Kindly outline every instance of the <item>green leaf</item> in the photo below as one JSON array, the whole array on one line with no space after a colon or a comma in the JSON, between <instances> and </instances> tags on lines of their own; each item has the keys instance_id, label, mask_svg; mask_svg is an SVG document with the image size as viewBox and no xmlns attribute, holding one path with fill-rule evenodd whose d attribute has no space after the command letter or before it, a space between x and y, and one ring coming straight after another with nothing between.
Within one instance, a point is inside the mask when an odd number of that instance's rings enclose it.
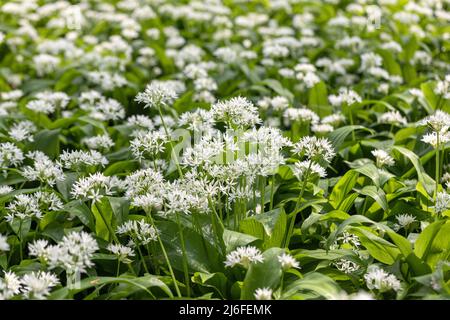
<instances>
[{"instance_id":1,"label":"green leaf","mask_svg":"<svg viewBox=\"0 0 450 320\"><path fill-rule=\"evenodd\" d=\"M439 260L446 261L450 255L450 222L443 220L441 221L436 221L425 228L416 240L414 251L418 257L426 261L433 270Z\"/></svg>"},{"instance_id":2,"label":"green leaf","mask_svg":"<svg viewBox=\"0 0 450 320\"><path fill-rule=\"evenodd\" d=\"M360 125L348 125L350 126L345 126L337 129L329 133L328 136L331 141L331 142L336 150L339 150L346 139L353 131L359 130L363 130L372 134L376 133L373 130Z\"/></svg>"},{"instance_id":3,"label":"green leaf","mask_svg":"<svg viewBox=\"0 0 450 320\"><path fill-rule=\"evenodd\" d=\"M419 181L421 182L426 189L428 194L430 195L433 193L434 189L434 181L425 171L417 155L413 152L408 149L405 148L400 146L393 146L392 149L397 151L410 160L416 170Z\"/></svg>"},{"instance_id":4,"label":"green leaf","mask_svg":"<svg viewBox=\"0 0 450 320\"><path fill-rule=\"evenodd\" d=\"M249 269L246 274L241 293L241 299L251 300L255 300L254 294L257 288L269 288L276 289L280 283L281 277L283 272L281 267L281 263L278 261L278 257L285 251L279 248L271 248L263 253L264 262L251 264Z\"/></svg>"},{"instance_id":5,"label":"green leaf","mask_svg":"<svg viewBox=\"0 0 450 320\"><path fill-rule=\"evenodd\" d=\"M95 218L95 231L97 236L102 239L109 241L114 237L112 233L114 229L113 227L114 217L112 209L107 198L103 197L100 201L92 204L91 210Z\"/></svg>"},{"instance_id":6,"label":"green leaf","mask_svg":"<svg viewBox=\"0 0 450 320\"><path fill-rule=\"evenodd\" d=\"M359 176L359 173L353 170L350 170L343 175L335 185L329 198L330 200L330 204L336 209L340 207L343 202L346 198L348 193L353 189Z\"/></svg>"},{"instance_id":7,"label":"green leaf","mask_svg":"<svg viewBox=\"0 0 450 320\"><path fill-rule=\"evenodd\" d=\"M256 237L238 232L226 229L225 229L223 233L223 240L225 244L226 248L226 252L230 252L237 248L238 247L242 246L246 246L252 244L259 240Z\"/></svg>"},{"instance_id":8,"label":"green leaf","mask_svg":"<svg viewBox=\"0 0 450 320\"><path fill-rule=\"evenodd\" d=\"M368 196L375 200L381 207L384 211L388 211L389 209L388 203L387 201L385 192L381 189L376 187L377 186L366 186L359 190L360 194Z\"/></svg>"},{"instance_id":9,"label":"green leaf","mask_svg":"<svg viewBox=\"0 0 450 320\"><path fill-rule=\"evenodd\" d=\"M341 290L337 283L327 276L317 272L313 272L308 274L307 274L301 279L296 280L287 286L282 293L281 299L304 299L303 293L313 293L317 298L334 299L339 296Z\"/></svg>"},{"instance_id":10,"label":"green leaf","mask_svg":"<svg viewBox=\"0 0 450 320\"><path fill-rule=\"evenodd\" d=\"M308 100L308 106L321 117L322 117L332 114L332 109L328 101L328 93L326 85L322 80L313 86L309 91Z\"/></svg>"},{"instance_id":11,"label":"green leaf","mask_svg":"<svg viewBox=\"0 0 450 320\"><path fill-rule=\"evenodd\" d=\"M35 135L34 140L29 146L29 150L39 150L43 152L53 159L59 156L60 152L60 148L59 137L60 132L59 128L54 130L43 130L39 132Z\"/></svg>"},{"instance_id":12,"label":"green leaf","mask_svg":"<svg viewBox=\"0 0 450 320\"><path fill-rule=\"evenodd\" d=\"M94 216L89 208L85 203L80 200L73 200L65 205L64 207L64 211L68 212L72 215L76 217L85 225L91 230L94 230L95 228Z\"/></svg>"},{"instance_id":13,"label":"green leaf","mask_svg":"<svg viewBox=\"0 0 450 320\"><path fill-rule=\"evenodd\" d=\"M368 231L361 228L355 227L351 227L351 232L359 236L362 245L369 251L370 255L379 261L386 264L390 265L396 262L400 254L400 250L396 246L389 242L379 237Z\"/></svg>"}]
</instances>

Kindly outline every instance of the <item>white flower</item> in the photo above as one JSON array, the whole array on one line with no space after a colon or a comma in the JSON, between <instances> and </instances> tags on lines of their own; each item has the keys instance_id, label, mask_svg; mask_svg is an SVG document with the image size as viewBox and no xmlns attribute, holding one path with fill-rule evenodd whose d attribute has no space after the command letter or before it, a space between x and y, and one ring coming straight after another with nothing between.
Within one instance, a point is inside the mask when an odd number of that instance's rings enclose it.
<instances>
[{"instance_id":1,"label":"white flower","mask_svg":"<svg viewBox=\"0 0 450 320\"><path fill-rule=\"evenodd\" d=\"M147 159L153 159L159 154L163 153L165 149L165 145L169 140L166 134L156 131L151 131L145 132L141 131L136 133L135 137L130 143L130 148L132 153L134 157L140 161Z\"/></svg>"},{"instance_id":2,"label":"white flower","mask_svg":"<svg viewBox=\"0 0 450 320\"><path fill-rule=\"evenodd\" d=\"M14 189L10 186L6 185L4 186L0 186L0 196L1 196L5 195L14 191Z\"/></svg>"},{"instance_id":3,"label":"white flower","mask_svg":"<svg viewBox=\"0 0 450 320\"><path fill-rule=\"evenodd\" d=\"M272 289L268 288L258 288L257 290L256 288L254 295L256 300L272 300L272 296L273 292Z\"/></svg>"},{"instance_id":4,"label":"white flower","mask_svg":"<svg viewBox=\"0 0 450 320\"><path fill-rule=\"evenodd\" d=\"M401 288L401 284L399 280L392 274L390 274L385 271L377 266L372 265L368 268L368 272L364 276L365 281L368 288L372 290L372 289L376 289L382 292L393 290L398 292Z\"/></svg>"},{"instance_id":5,"label":"white flower","mask_svg":"<svg viewBox=\"0 0 450 320\"><path fill-rule=\"evenodd\" d=\"M50 289L57 285L59 281L56 275L52 273L39 271L35 272L25 274L20 280L23 285L21 292L23 292L24 297L28 299L45 299L50 293Z\"/></svg>"},{"instance_id":6,"label":"white flower","mask_svg":"<svg viewBox=\"0 0 450 320\"><path fill-rule=\"evenodd\" d=\"M440 214L450 208L450 194L449 194L445 192L438 192L436 198L436 200L434 208L436 213Z\"/></svg>"},{"instance_id":7,"label":"white flower","mask_svg":"<svg viewBox=\"0 0 450 320\"><path fill-rule=\"evenodd\" d=\"M298 261L293 257L289 254L284 253L279 256L278 255L278 260L281 264L283 270L288 270L292 268L299 268L300 266Z\"/></svg>"},{"instance_id":8,"label":"white flower","mask_svg":"<svg viewBox=\"0 0 450 320\"><path fill-rule=\"evenodd\" d=\"M136 245L145 245L155 240L156 242L159 231L157 228L149 224L142 220L137 221L135 220L129 220L117 228L117 233L121 235L125 234L130 236L132 241Z\"/></svg>"},{"instance_id":9,"label":"white flower","mask_svg":"<svg viewBox=\"0 0 450 320\"><path fill-rule=\"evenodd\" d=\"M445 79L437 82L434 91L437 95L439 95L443 96L444 99L450 99L450 74L449 74L447 75L446 75Z\"/></svg>"},{"instance_id":10,"label":"white flower","mask_svg":"<svg viewBox=\"0 0 450 320\"><path fill-rule=\"evenodd\" d=\"M413 216L409 214L400 214L395 217L397 219L397 223L395 226L395 227L398 231L401 228L406 228L410 225L416 221L416 218Z\"/></svg>"},{"instance_id":11,"label":"white flower","mask_svg":"<svg viewBox=\"0 0 450 320\"><path fill-rule=\"evenodd\" d=\"M0 144L0 168L4 167L15 166L20 165L24 159L24 156L22 151L14 144L9 142L5 142Z\"/></svg>"},{"instance_id":12,"label":"white flower","mask_svg":"<svg viewBox=\"0 0 450 320\"><path fill-rule=\"evenodd\" d=\"M407 123L407 119L400 114L400 112L396 111L392 111L384 113L378 118L378 120L381 123L393 124L404 125L408 124Z\"/></svg>"},{"instance_id":13,"label":"white flower","mask_svg":"<svg viewBox=\"0 0 450 320\"><path fill-rule=\"evenodd\" d=\"M33 111L42 113L46 114L50 114L54 112L55 110L55 106L51 103L47 101L43 100L32 100L27 103L26 108L27 108Z\"/></svg>"},{"instance_id":14,"label":"white flower","mask_svg":"<svg viewBox=\"0 0 450 320\"><path fill-rule=\"evenodd\" d=\"M42 239L38 239L28 244L29 255L31 256L35 256L41 259L47 260L48 258L48 252L47 248L49 244L47 240Z\"/></svg>"},{"instance_id":15,"label":"white flower","mask_svg":"<svg viewBox=\"0 0 450 320\"><path fill-rule=\"evenodd\" d=\"M235 97L225 101L220 101L212 106L211 111L216 121L223 122L230 126L234 126L242 128L248 127L252 126L261 122L258 114L257 109L247 98L239 97Z\"/></svg>"},{"instance_id":16,"label":"white flower","mask_svg":"<svg viewBox=\"0 0 450 320\"><path fill-rule=\"evenodd\" d=\"M15 196L13 201L6 207L7 210L7 214L5 218L8 222L12 221L16 218L22 219L35 217L39 219L42 217L42 213L39 208L39 204L36 198L30 195L26 194L19 194Z\"/></svg>"},{"instance_id":17,"label":"white flower","mask_svg":"<svg viewBox=\"0 0 450 320\"><path fill-rule=\"evenodd\" d=\"M422 138L421 142L422 141L429 144L435 148L436 148L450 141L450 132L444 132L442 131L438 133L434 131L431 133L425 134Z\"/></svg>"},{"instance_id":18,"label":"white flower","mask_svg":"<svg viewBox=\"0 0 450 320\"><path fill-rule=\"evenodd\" d=\"M21 121L15 124L9 129L9 133L10 137L16 141L25 141L23 140L33 141L33 134L36 130L36 126L30 121L24 120L26 121Z\"/></svg>"},{"instance_id":19,"label":"white flower","mask_svg":"<svg viewBox=\"0 0 450 320\"><path fill-rule=\"evenodd\" d=\"M112 195L112 184L111 177L102 175L102 173L98 172L87 177L84 177L78 180L72 187L71 193L74 198L81 199L88 199L94 202L100 201L101 198L106 195L108 196Z\"/></svg>"},{"instance_id":20,"label":"white flower","mask_svg":"<svg viewBox=\"0 0 450 320\"><path fill-rule=\"evenodd\" d=\"M356 263L350 260L346 259L341 259L337 261L332 264L339 270L347 274L350 274L359 270L360 268L360 266Z\"/></svg>"},{"instance_id":21,"label":"white flower","mask_svg":"<svg viewBox=\"0 0 450 320\"><path fill-rule=\"evenodd\" d=\"M297 162L294 165L293 172L296 177L300 180L302 180L307 177L305 176L312 177L317 176L321 178L325 178L327 174L325 169L318 164L309 160L305 160L307 161Z\"/></svg>"},{"instance_id":22,"label":"white flower","mask_svg":"<svg viewBox=\"0 0 450 320\"><path fill-rule=\"evenodd\" d=\"M145 107L156 107L160 105L168 105L174 102L178 98L178 94L177 89L172 82L158 81L153 81L145 87L144 92L138 93L135 99L137 102L145 104Z\"/></svg>"},{"instance_id":23,"label":"white flower","mask_svg":"<svg viewBox=\"0 0 450 320\"><path fill-rule=\"evenodd\" d=\"M330 142L327 138L318 138L314 136L307 136L300 139L294 146L294 151L302 156L306 156L308 159L319 162L322 161L330 162L333 158L335 156L335 152L333 147Z\"/></svg>"},{"instance_id":24,"label":"white flower","mask_svg":"<svg viewBox=\"0 0 450 320\"><path fill-rule=\"evenodd\" d=\"M114 144L113 140L106 134L102 135L100 135L87 138L83 139L82 141L88 148L97 150L101 149L106 150L108 150L115 145Z\"/></svg>"},{"instance_id":25,"label":"white flower","mask_svg":"<svg viewBox=\"0 0 450 320\"><path fill-rule=\"evenodd\" d=\"M354 104L354 103L361 102L362 100L360 96L354 91L350 89L346 88L340 88L339 91L338 95L330 95L329 98L330 103L334 106L341 106L344 104L350 106Z\"/></svg>"},{"instance_id":26,"label":"white flower","mask_svg":"<svg viewBox=\"0 0 450 320\"><path fill-rule=\"evenodd\" d=\"M35 181L38 180L42 182L47 183L52 186L58 181L62 181L66 178L61 168L57 164L53 163L47 155L40 151L28 152L27 157L34 160L34 166L26 166L22 168L21 175L31 181Z\"/></svg>"},{"instance_id":27,"label":"white flower","mask_svg":"<svg viewBox=\"0 0 450 320\"><path fill-rule=\"evenodd\" d=\"M449 129L450 125L450 114L440 110L437 110L434 114L426 117L417 123L420 125L424 126L428 126L435 132L439 132L443 133Z\"/></svg>"},{"instance_id":28,"label":"white flower","mask_svg":"<svg viewBox=\"0 0 450 320\"><path fill-rule=\"evenodd\" d=\"M10 299L19 294L20 294L21 285L21 281L19 277L17 275L10 271L6 272L5 270L4 275L4 279L0 278L0 301L2 300L6 300Z\"/></svg>"},{"instance_id":29,"label":"white flower","mask_svg":"<svg viewBox=\"0 0 450 320\"><path fill-rule=\"evenodd\" d=\"M233 251L226 255L225 267L232 267L236 265L241 265L245 268L248 269L252 263L261 263L264 259L262 255L260 250L253 246L249 246L245 247L239 247Z\"/></svg>"},{"instance_id":30,"label":"white flower","mask_svg":"<svg viewBox=\"0 0 450 320\"><path fill-rule=\"evenodd\" d=\"M83 166L101 166L103 167L108 164L108 160L99 152L95 150L86 151L80 150L76 150L68 151L64 150L62 154L61 154L59 158L59 162L63 167L68 169L77 170L83 168Z\"/></svg>"},{"instance_id":31,"label":"white flower","mask_svg":"<svg viewBox=\"0 0 450 320\"><path fill-rule=\"evenodd\" d=\"M7 237L1 234L0 235L0 252L2 252L9 251L10 247L8 242L7 241Z\"/></svg>"},{"instance_id":32,"label":"white flower","mask_svg":"<svg viewBox=\"0 0 450 320\"><path fill-rule=\"evenodd\" d=\"M43 251L44 257L48 262L51 268L60 267L66 270L68 275L73 275L77 273L85 273L87 268L91 267L94 265L92 261L93 255L99 248L96 240L89 234L83 231L81 232L72 232L65 236L63 238L57 245L49 246ZM44 250L41 246L40 250Z\"/></svg>"},{"instance_id":33,"label":"white flower","mask_svg":"<svg viewBox=\"0 0 450 320\"><path fill-rule=\"evenodd\" d=\"M377 165L380 168L384 166L393 166L395 163L394 159L385 151L380 149L375 150L371 151L372 155L375 156Z\"/></svg>"},{"instance_id":34,"label":"white flower","mask_svg":"<svg viewBox=\"0 0 450 320\"><path fill-rule=\"evenodd\" d=\"M284 113L283 116L285 120L285 125L289 125L292 122L305 122L314 124L318 123L320 119L318 115L316 113L309 109L305 108L287 108Z\"/></svg>"},{"instance_id":35,"label":"white flower","mask_svg":"<svg viewBox=\"0 0 450 320\"><path fill-rule=\"evenodd\" d=\"M316 133L320 135L324 135L333 131L334 131L334 127L332 125L326 124L314 124L313 126L312 124L311 130Z\"/></svg>"},{"instance_id":36,"label":"white flower","mask_svg":"<svg viewBox=\"0 0 450 320\"><path fill-rule=\"evenodd\" d=\"M108 245L107 249L112 253L118 257L118 259L124 263L130 263L133 261L128 258L136 255L134 253L132 248L118 244L112 244L112 243Z\"/></svg>"}]
</instances>

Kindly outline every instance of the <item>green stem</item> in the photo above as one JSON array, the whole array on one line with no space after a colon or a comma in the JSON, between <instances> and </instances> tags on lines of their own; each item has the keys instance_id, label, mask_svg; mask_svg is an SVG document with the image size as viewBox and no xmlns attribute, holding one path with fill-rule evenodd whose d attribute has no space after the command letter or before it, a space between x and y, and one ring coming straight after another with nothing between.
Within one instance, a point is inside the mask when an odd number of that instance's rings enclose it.
<instances>
[{"instance_id":1,"label":"green stem","mask_svg":"<svg viewBox=\"0 0 450 320\"><path fill-rule=\"evenodd\" d=\"M162 113L161 108L158 104L158 109L161 120L161 122L163 125L165 132L166 135L169 140L172 156L175 162L179 175L179 177L183 177L183 173L182 171L173 147L172 141L168 131L168 129L163 118L163 114Z\"/></svg>"},{"instance_id":2,"label":"green stem","mask_svg":"<svg viewBox=\"0 0 450 320\"><path fill-rule=\"evenodd\" d=\"M175 276L169 259L163 243L160 237L158 232L156 232L157 239L161 248L162 251L170 272L172 279L174 283L175 288L177 295L177 296L181 298L181 293L178 286L177 281ZM156 227L156 226L154 223L153 217L149 213L149 217L151 221L151 224Z\"/></svg>"},{"instance_id":3,"label":"green stem","mask_svg":"<svg viewBox=\"0 0 450 320\"><path fill-rule=\"evenodd\" d=\"M261 209L260 213L262 213L264 212L265 202L265 178L262 176L260 176L260 193L261 193L260 197L260 201Z\"/></svg>"},{"instance_id":4,"label":"green stem","mask_svg":"<svg viewBox=\"0 0 450 320\"><path fill-rule=\"evenodd\" d=\"M301 202L307 183L312 163L312 161L310 161L308 168L305 174L305 176L299 196L294 210L291 218L289 227L288 232L286 235L285 243L284 248L288 248L290 240L292 236L293 231L298 210L299 210Z\"/></svg>"},{"instance_id":5,"label":"green stem","mask_svg":"<svg viewBox=\"0 0 450 320\"><path fill-rule=\"evenodd\" d=\"M120 269L120 259L118 258L117 262L116 277L119 277Z\"/></svg>"},{"instance_id":6,"label":"green stem","mask_svg":"<svg viewBox=\"0 0 450 320\"><path fill-rule=\"evenodd\" d=\"M177 221L180 237L181 247L182 251L183 261L183 269L185 278L185 282L187 291L187 296L190 297L191 292L190 287L189 270L187 261L187 257L183 232L183 231L179 218L179 214L177 211L176 216Z\"/></svg>"},{"instance_id":7,"label":"green stem","mask_svg":"<svg viewBox=\"0 0 450 320\"><path fill-rule=\"evenodd\" d=\"M273 208L274 191L275 176L276 175L273 175L271 181L271 187L270 204L269 210L270 212Z\"/></svg>"},{"instance_id":8,"label":"green stem","mask_svg":"<svg viewBox=\"0 0 450 320\"><path fill-rule=\"evenodd\" d=\"M438 189L439 184L440 164L439 155L440 143L439 139L440 140L439 132L437 132L437 139L436 152L436 156L435 181L435 200L437 199Z\"/></svg>"},{"instance_id":9,"label":"green stem","mask_svg":"<svg viewBox=\"0 0 450 320\"><path fill-rule=\"evenodd\" d=\"M137 247L138 252L141 257L145 272L149 274L150 274L150 273L146 264L144 256L141 250L139 245L135 246Z\"/></svg>"},{"instance_id":10,"label":"green stem","mask_svg":"<svg viewBox=\"0 0 450 320\"><path fill-rule=\"evenodd\" d=\"M350 108L349 106L349 115L350 123L353 127L354 123L353 118L353 113L351 109ZM356 141L355 133L353 129L351 132L352 132L352 140L353 142Z\"/></svg>"}]
</instances>

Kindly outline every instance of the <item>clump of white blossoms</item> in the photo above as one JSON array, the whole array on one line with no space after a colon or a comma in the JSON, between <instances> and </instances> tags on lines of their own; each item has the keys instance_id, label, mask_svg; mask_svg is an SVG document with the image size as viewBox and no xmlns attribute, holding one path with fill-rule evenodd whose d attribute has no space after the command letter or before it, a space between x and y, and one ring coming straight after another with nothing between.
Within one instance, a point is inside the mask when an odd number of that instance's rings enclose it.
<instances>
[{"instance_id":1,"label":"clump of white blossoms","mask_svg":"<svg viewBox=\"0 0 450 320\"><path fill-rule=\"evenodd\" d=\"M317 124L319 122L320 118L315 112L309 109L305 108L288 108L283 112L284 124L287 126L292 123L298 122L305 123Z\"/></svg>"},{"instance_id":2,"label":"clump of white blossoms","mask_svg":"<svg viewBox=\"0 0 450 320\"><path fill-rule=\"evenodd\" d=\"M80 150L74 150L70 151L64 150L62 154L61 154L59 158L59 162L62 167L69 169L78 171L82 169L87 166L101 166L103 167L108 164L108 160L99 152L95 150L86 151Z\"/></svg>"},{"instance_id":3,"label":"clump of white blossoms","mask_svg":"<svg viewBox=\"0 0 450 320\"><path fill-rule=\"evenodd\" d=\"M35 161L34 162L33 166L26 166L22 168L21 174L26 178L31 181L35 181L37 180L41 182L46 183L52 187L57 181L61 181L65 180L65 176L63 171L59 165L54 163L47 155L40 151L28 152L27 157Z\"/></svg>"},{"instance_id":4,"label":"clump of white blossoms","mask_svg":"<svg viewBox=\"0 0 450 320\"><path fill-rule=\"evenodd\" d=\"M350 274L355 272L359 270L360 269L360 265L353 261L346 259L339 259L339 260L333 263L333 264L338 270L347 274Z\"/></svg>"},{"instance_id":5,"label":"clump of white blossoms","mask_svg":"<svg viewBox=\"0 0 450 320\"><path fill-rule=\"evenodd\" d=\"M317 162L322 162L324 161L328 163L332 160L335 155L334 149L330 142L327 138L318 138L314 136L307 136L300 139L294 146L294 151L301 156L306 156L310 160Z\"/></svg>"},{"instance_id":6,"label":"clump of white blossoms","mask_svg":"<svg viewBox=\"0 0 450 320\"><path fill-rule=\"evenodd\" d=\"M14 124L9 130L9 133L10 137L16 141L34 141L33 134L37 129L33 122L26 120Z\"/></svg>"},{"instance_id":7,"label":"clump of white blossoms","mask_svg":"<svg viewBox=\"0 0 450 320\"><path fill-rule=\"evenodd\" d=\"M450 194L449 194L445 192L438 192L436 197L434 209L437 214L441 214L442 213L448 209L450 209Z\"/></svg>"},{"instance_id":8,"label":"clump of white blossoms","mask_svg":"<svg viewBox=\"0 0 450 320\"><path fill-rule=\"evenodd\" d=\"M446 143L450 141L450 132L446 131L441 131L439 132L433 132L426 134L422 137L422 141L431 145L435 149Z\"/></svg>"},{"instance_id":9,"label":"clump of white blossoms","mask_svg":"<svg viewBox=\"0 0 450 320\"><path fill-rule=\"evenodd\" d=\"M36 272L26 273L20 280L22 285L21 291L26 299L35 299L42 300L46 298L50 294L50 290L59 283L59 280L55 274L48 272L44 272L40 271Z\"/></svg>"},{"instance_id":10,"label":"clump of white blossoms","mask_svg":"<svg viewBox=\"0 0 450 320\"><path fill-rule=\"evenodd\" d=\"M325 178L327 175L326 171L323 167L316 163L310 160L305 160L307 161L296 162L294 165L293 172L296 177L300 180L310 177L314 178L315 177Z\"/></svg>"},{"instance_id":11,"label":"clump of white blossoms","mask_svg":"<svg viewBox=\"0 0 450 320\"><path fill-rule=\"evenodd\" d=\"M379 116L378 121L380 123L392 124L399 125L405 125L408 123L407 119L403 116L401 115L399 111L389 111Z\"/></svg>"},{"instance_id":12,"label":"clump of white blossoms","mask_svg":"<svg viewBox=\"0 0 450 320\"><path fill-rule=\"evenodd\" d=\"M163 153L165 149L165 145L169 140L167 136L163 133L156 131L151 131L145 132L141 131L136 134L134 139L130 143L130 148L132 153L134 157L140 161L147 159L155 159L157 155Z\"/></svg>"},{"instance_id":13,"label":"clump of white blossoms","mask_svg":"<svg viewBox=\"0 0 450 320\"><path fill-rule=\"evenodd\" d=\"M376 149L371 151L372 155L376 158L376 164L378 168L381 168L385 166L391 166L395 165L395 160L385 151L380 149Z\"/></svg>"},{"instance_id":14,"label":"clump of white blossoms","mask_svg":"<svg viewBox=\"0 0 450 320\"><path fill-rule=\"evenodd\" d=\"M117 228L117 233L120 235L126 235L130 236L131 240L130 244L139 245L146 245L153 241L157 241L157 238L159 230L155 227L149 224L142 220L137 221L135 220L129 220Z\"/></svg>"},{"instance_id":15,"label":"clump of white blossoms","mask_svg":"<svg viewBox=\"0 0 450 320\"><path fill-rule=\"evenodd\" d=\"M314 136L307 136L300 139L294 146L294 152L302 157L306 157L306 160L294 163L293 173L300 181L311 177L313 178L317 176L321 178L326 177L326 170L322 165L328 166L326 165L332 160L335 155L335 150L327 138L318 138Z\"/></svg>"},{"instance_id":16,"label":"clump of white blossoms","mask_svg":"<svg viewBox=\"0 0 450 320\"><path fill-rule=\"evenodd\" d=\"M35 217L39 220L42 216L42 212L39 207L39 204L36 198L31 195L25 194L19 194L15 196L13 201L11 201L7 207L7 214L5 218L8 222L12 222L16 218L23 220L27 218L31 218Z\"/></svg>"},{"instance_id":17,"label":"clump of white blossoms","mask_svg":"<svg viewBox=\"0 0 450 320\"><path fill-rule=\"evenodd\" d=\"M20 165L23 161L24 160L24 156L22 150L20 149L14 144L10 142L0 143L0 168L5 168L11 166L16 166Z\"/></svg>"},{"instance_id":18,"label":"clump of white blossoms","mask_svg":"<svg viewBox=\"0 0 450 320\"><path fill-rule=\"evenodd\" d=\"M173 82L169 81L153 81L147 85L144 91L137 94L134 100L139 103L143 103L147 107L151 107L166 106L174 102L178 97L178 93L179 89Z\"/></svg>"},{"instance_id":19,"label":"clump of white blossoms","mask_svg":"<svg viewBox=\"0 0 450 320\"><path fill-rule=\"evenodd\" d=\"M5 270L4 273L4 278L0 277L0 301L3 300L7 300L12 298L15 296L20 294L21 290L21 279L14 273L10 271L6 272Z\"/></svg>"},{"instance_id":20,"label":"clump of white blossoms","mask_svg":"<svg viewBox=\"0 0 450 320\"><path fill-rule=\"evenodd\" d=\"M10 247L10 246L7 240L7 237L1 234L0 235L0 252L4 252L9 251Z\"/></svg>"},{"instance_id":21,"label":"clump of white blossoms","mask_svg":"<svg viewBox=\"0 0 450 320\"><path fill-rule=\"evenodd\" d=\"M81 232L72 232L62 238L63 239L55 245L49 245L48 241L44 240L37 240L29 244L29 249L30 255L35 256L44 261L52 268L60 267L67 271L68 277L76 275L78 273L85 273L87 269L93 266L94 264L92 260L94 254L99 248L96 240L89 234L83 231Z\"/></svg>"},{"instance_id":22,"label":"clump of white blossoms","mask_svg":"<svg viewBox=\"0 0 450 320\"><path fill-rule=\"evenodd\" d=\"M278 255L278 260L281 264L283 270L286 271L292 268L300 268L300 264L299 263L294 257L289 254L285 253L284 253L279 256Z\"/></svg>"},{"instance_id":23,"label":"clump of white blossoms","mask_svg":"<svg viewBox=\"0 0 450 320\"><path fill-rule=\"evenodd\" d=\"M129 258L135 256L133 249L128 246L126 246L119 244L114 244L110 243L107 247L108 250L113 254L117 256L118 260L122 262L127 264L132 262L133 261Z\"/></svg>"},{"instance_id":24,"label":"clump of white blossoms","mask_svg":"<svg viewBox=\"0 0 450 320\"><path fill-rule=\"evenodd\" d=\"M402 228L406 230L408 229L410 225L417 221L415 217L409 214L400 214L395 217L398 223L394 224L394 230L398 231L399 230Z\"/></svg>"},{"instance_id":25,"label":"clump of white blossoms","mask_svg":"<svg viewBox=\"0 0 450 320\"><path fill-rule=\"evenodd\" d=\"M440 110L437 110L434 114L426 117L417 123L420 125L424 126L428 126L435 132L440 132L444 133L445 132L449 129L450 125L450 114Z\"/></svg>"},{"instance_id":26,"label":"clump of white blossoms","mask_svg":"<svg viewBox=\"0 0 450 320\"><path fill-rule=\"evenodd\" d=\"M76 182L72 187L71 193L74 198L78 199L87 200L91 200L94 202L100 201L104 196L109 196L113 194L112 189L114 185L110 176L106 176L99 172L97 172L87 177L83 177Z\"/></svg>"},{"instance_id":27,"label":"clump of white blossoms","mask_svg":"<svg viewBox=\"0 0 450 320\"><path fill-rule=\"evenodd\" d=\"M390 274L384 270L376 266L372 265L368 268L368 272L364 276L366 283L367 287L371 290L377 289L380 292L384 292L392 290L397 291L401 290L401 284L399 280L392 274Z\"/></svg>"},{"instance_id":28,"label":"clump of white blossoms","mask_svg":"<svg viewBox=\"0 0 450 320\"><path fill-rule=\"evenodd\" d=\"M337 107L340 106L345 105L350 106L356 103L362 102L362 98L354 91L350 89L346 88L340 88L338 94L336 95L330 95L329 98L330 104Z\"/></svg>"},{"instance_id":29,"label":"clump of white blossoms","mask_svg":"<svg viewBox=\"0 0 450 320\"><path fill-rule=\"evenodd\" d=\"M263 262L264 258L262 255L260 250L253 246L249 246L245 247L239 247L233 251L226 255L225 267L233 267L237 265L240 265L247 269L249 268L251 264Z\"/></svg>"},{"instance_id":30,"label":"clump of white blossoms","mask_svg":"<svg viewBox=\"0 0 450 320\"><path fill-rule=\"evenodd\" d=\"M441 96L445 99L450 99L450 74L447 74L444 79L437 82L434 91L436 94Z\"/></svg>"},{"instance_id":31,"label":"clump of white blossoms","mask_svg":"<svg viewBox=\"0 0 450 320\"><path fill-rule=\"evenodd\" d=\"M96 150L100 150L107 151L112 148L115 144L109 135L105 134L104 135L100 135L87 138L83 139L82 141L88 148Z\"/></svg>"},{"instance_id":32,"label":"clump of white blossoms","mask_svg":"<svg viewBox=\"0 0 450 320\"><path fill-rule=\"evenodd\" d=\"M259 288L255 290L254 296L256 300L272 300L273 290L269 288Z\"/></svg>"},{"instance_id":33,"label":"clump of white blossoms","mask_svg":"<svg viewBox=\"0 0 450 320\"><path fill-rule=\"evenodd\" d=\"M257 109L253 104L253 103L246 98L242 97L235 97L224 101L220 101L216 103L211 107L211 111L216 121L225 123L231 128L243 128L250 127L261 122L261 120L259 117Z\"/></svg>"}]
</instances>

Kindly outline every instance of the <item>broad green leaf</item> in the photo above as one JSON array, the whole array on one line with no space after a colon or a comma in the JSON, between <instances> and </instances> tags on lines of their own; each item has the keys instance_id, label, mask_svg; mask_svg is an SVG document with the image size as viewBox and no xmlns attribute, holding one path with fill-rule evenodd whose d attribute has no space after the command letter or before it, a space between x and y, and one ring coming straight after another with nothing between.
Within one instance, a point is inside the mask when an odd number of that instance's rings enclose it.
<instances>
[{"instance_id":1,"label":"broad green leaf","mask_svg":"<svg viewBox=\"0 0 450 320\"><path fill-rule=\"evenodd\" d=\"M241 299L251 300L255 299L254 294L257 288L270 288L275 289L279 286L282 274L281 264L277 258L285 251L283 249L277 248L271 248L263 253L264 262L252 263L245 277L241 294Z\"/></svg>"}]
</instances>

